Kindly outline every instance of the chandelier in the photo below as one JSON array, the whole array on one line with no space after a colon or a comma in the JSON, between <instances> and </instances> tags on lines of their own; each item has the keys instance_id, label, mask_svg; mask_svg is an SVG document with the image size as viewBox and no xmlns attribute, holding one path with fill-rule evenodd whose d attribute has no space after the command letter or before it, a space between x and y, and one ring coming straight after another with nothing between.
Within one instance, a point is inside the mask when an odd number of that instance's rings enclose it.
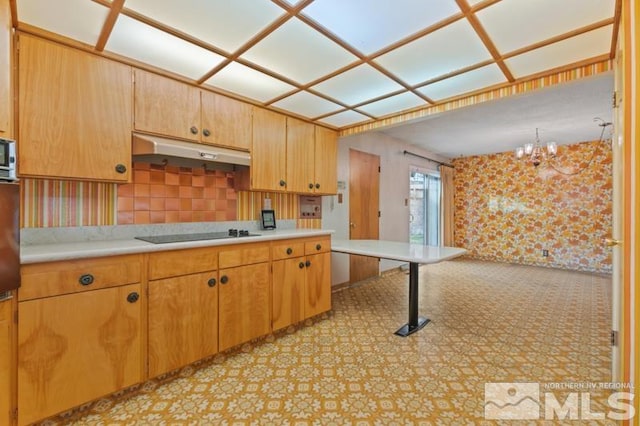
<instances>
[{"instance_id":1,"label":"chandelier","mask_svg":"<svg viewBox=\"0 0 640 426\"><path fill-rule=\"evenodd\" d=\"M515 152L516 158L520 160L528 156L528 160L536 167L540 165L542 161L548 157L555 158L557 151L557 146L556 142L547 142L546 149L542 148L539 138L538 128L536 128L536 137L534 143L528 143L523 146L517 147Z\"/></svg>"},{"instance_id":2,"label":"chandelier","mask_svg":"<svg viewBox=\"0 0 640 426\"><path fill-rule=\"evenodd\" d=\"M546 166L563 175L569 176L578 174L587 169L594 159L599 147L608 141L604 139L605 130L610 126L612 126L612 122L608 122L596 116L594 120L601 129L599 140L594 145L590 158L578 165L571 167L568 169L560 167L556 164L557 146L556 142L547 142L544 148L540 142L538 128L536 128L536 134L535 141L516 148L515 155L518 160L527 160L537 168L544 160L548 159L555 160L546 162Z\"/></svg>"}]
</instances>

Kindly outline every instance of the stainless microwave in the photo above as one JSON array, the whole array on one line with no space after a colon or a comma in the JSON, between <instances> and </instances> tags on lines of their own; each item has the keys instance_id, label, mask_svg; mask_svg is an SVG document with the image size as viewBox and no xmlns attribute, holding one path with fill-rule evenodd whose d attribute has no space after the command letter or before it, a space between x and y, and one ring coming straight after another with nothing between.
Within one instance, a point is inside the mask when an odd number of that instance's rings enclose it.
<instances>
[{"instance_id":1,"label":"stainless microwave","mask_svg":"<svg viewBox=\"0 0 640 426\"><path fill-rule=\"evenodd\" d=\"M16 169L16 150L15 141L7 139L0 138L0 180L13 181L17 180Z\"/></svg>"}]
</instances>

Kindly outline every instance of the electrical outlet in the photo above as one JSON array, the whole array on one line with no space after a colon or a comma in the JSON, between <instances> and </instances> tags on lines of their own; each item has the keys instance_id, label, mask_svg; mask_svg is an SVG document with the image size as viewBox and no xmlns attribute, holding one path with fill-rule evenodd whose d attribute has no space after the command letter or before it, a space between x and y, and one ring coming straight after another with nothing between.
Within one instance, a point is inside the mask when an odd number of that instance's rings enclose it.
<instances>
[{"instance_id":1,"label":"electrical outlet","mask_svg":"<svg viewBox=\"0 0 640 426\"><path fill-rule=\"evenodd\" d=\"M542 249L542 253L543 257L548 257L549 255L549 251L545 249L543 251Z\"/></svg>"}]
</instances>

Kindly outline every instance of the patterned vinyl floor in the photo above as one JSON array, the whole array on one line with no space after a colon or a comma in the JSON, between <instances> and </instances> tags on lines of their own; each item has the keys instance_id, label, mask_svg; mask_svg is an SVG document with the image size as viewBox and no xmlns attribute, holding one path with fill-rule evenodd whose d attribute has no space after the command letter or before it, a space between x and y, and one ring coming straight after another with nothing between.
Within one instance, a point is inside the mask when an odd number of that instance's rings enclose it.
<instances>
[{"instance_id":1,"label":"patterned vinyl floor","mask_svg":"<svg viewBox=\"0 0 640 426\"><path fill-rule=\"evenodd\" d=\"M466 260L457 260L420 268L421 313L433 320L424 329L405 339L392 333L407 320L407 275L399 270L334 293L332 313L309 324L187 368L167 379L153 380L126 394L107 398L46 423L51 424L97 425L309 425L412 425L495 424L500 422L484 419L486 382L539 383L540 395L551 391L561 404L570 392L557 389L557 385L610 382L610 277L552 269ZM590 413L607 413L607 391L592 389ZM571 424L614 424L607 419L566 423ZM559 424L555 422L504 421L503 424ZM546 416L541 395L539 416Z\"/></svg>"}]
</instances>

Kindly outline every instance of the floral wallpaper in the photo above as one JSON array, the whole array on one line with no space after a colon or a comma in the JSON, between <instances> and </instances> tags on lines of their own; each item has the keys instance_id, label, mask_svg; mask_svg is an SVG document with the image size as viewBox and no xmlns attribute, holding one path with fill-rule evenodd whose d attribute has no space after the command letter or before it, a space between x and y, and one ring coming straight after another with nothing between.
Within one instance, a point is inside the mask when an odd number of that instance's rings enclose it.
<instances>
[{"instance_id":1,"label":"floral wallpaper","mask_svg":"<svg viewBox=\"0 0 640 426\"><path fill-rule=\"evenodd\" d=\"M612 171L611 150L608 142L595 141L559 147L557 158L546 160L537 168L524 160L516 160L512 152L460 158L453 161L455 168L455 245L468 249L470 257L523 264L538 265L575 270L610 273L612 268L610 249L605 246L604 239L610 236L612 224ZM542 255L545 249L549 256Z\"/></svg>"}]
</instances>

